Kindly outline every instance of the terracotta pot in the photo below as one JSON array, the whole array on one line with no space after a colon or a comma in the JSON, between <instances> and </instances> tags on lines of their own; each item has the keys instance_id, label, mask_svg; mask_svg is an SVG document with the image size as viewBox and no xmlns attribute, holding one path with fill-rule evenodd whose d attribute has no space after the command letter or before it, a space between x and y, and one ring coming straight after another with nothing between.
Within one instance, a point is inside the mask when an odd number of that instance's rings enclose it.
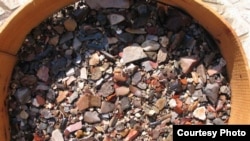
<instances>
[{"instance_id":1,"label":"terracotta pot","mask_svg":"<svg viewBox=\"0 0 250 141\"><path fill-rule=\"evenodd\" d=\"M200 0L160 0L161 2L181 8L192 16L215 38L223 56L227 62L227 71L229 76L232 89L232 107L231 116L229 120L229 124L245 124L250 123L250 95L249 70L245 54L244 55L243 49L235 33L225 20L222 19L220 15L217 14L210 9ZM33 28L53 13L76 0L60 0L56 1L46 0L30 0L28 3L16 10L0 28L0 67L1 65L0 74L0 91L1 95L0 102L0 136L2 141L10 141L9 124L6 104L6 100L9 83L12 73L13 68L16 62L16 55L25 37L31 30Z\"/></svg>"}]
</instances>

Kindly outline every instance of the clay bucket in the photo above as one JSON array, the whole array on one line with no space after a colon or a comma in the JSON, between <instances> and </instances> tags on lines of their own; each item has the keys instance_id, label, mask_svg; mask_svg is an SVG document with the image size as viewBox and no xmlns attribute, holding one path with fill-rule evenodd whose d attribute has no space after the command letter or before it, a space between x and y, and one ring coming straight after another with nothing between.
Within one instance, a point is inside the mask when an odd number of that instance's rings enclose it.
<instances>
[{"instance_id":1,"label":"clay bucket","mask_svg":"<svg viewBox=\"0 0 250 141\"><path fill-rule=\"evenodd\" d=\"M160 0L160 2L174 6L175 6L185 11L195 18L215 39L219 47L221 52L227 63L227 73L228 73L232 90L232 105L231 115L229 120L229 124L246 124L250 123L250 82L249 84L250 76L248 64L241 44L235 33L228 23L218 14L216 13L200 0ZM0 102L0 136L2 141L10 141L10 133L6 100L9 83L13 69L17 60L16 55L26 35L35 27L45 19L55 12L68 5L76 1L74 0L60 0L56 1L46 0L31 0L15 11L0 28L0 95L1 93Z\"/></svg>"}]
</instances>

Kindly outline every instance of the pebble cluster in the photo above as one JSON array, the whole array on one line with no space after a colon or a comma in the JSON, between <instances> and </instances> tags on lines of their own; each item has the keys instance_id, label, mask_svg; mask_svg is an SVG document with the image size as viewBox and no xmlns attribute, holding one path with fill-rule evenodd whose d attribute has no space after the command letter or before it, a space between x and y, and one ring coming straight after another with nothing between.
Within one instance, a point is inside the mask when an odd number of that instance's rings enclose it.
<instances>
[{"instance_id":1,"label":"pebble cluster","mask_svg":"<svg viewBox=\"0 0 250 141\"><path fill-rule=\"evenodd\" d=\"M110 141L117 140L130 141L137 140L150 141L154 140L161 141L172 141L172 125L217 125L226 124L230 115L230 99L231 93L226 71L226 63L212 37L191 17L176 8L164 5L157 6L157 2L148 2L140 0L107 3L111 0L97 4L93 1L87 0L86 3L81 1L69 6L54 14L31 31L27 36L18 54L19 60L14 69L10 85L8 101L11 130L11 137L13 141L45 141L49 140L56 141Z\"/></svg>"}]
</instances>

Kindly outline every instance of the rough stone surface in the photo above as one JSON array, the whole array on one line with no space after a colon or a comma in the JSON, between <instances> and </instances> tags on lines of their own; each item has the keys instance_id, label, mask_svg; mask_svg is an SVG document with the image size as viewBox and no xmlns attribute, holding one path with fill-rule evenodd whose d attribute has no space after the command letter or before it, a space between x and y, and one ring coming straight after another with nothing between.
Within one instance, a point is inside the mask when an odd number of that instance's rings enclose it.
<instances>
[{"instance_id":1,"label":"rough stone surface","mask_svg":"<svg viewBox=\"0 0 250 141\"><path fill-rule=\"evenodd\" d=\"M97 123L101 121L101 120L98 113L96 111L92 112L88 111L86 113L85 111L84 117L84 121L88 123Z\"/></svg>"},{"instance_id":2,"label":"rough stone surface","mask_svg":"<svg viewBox=\"0 0 250 141\"><path fill-rule=\"evenodd\" d=\"M101 107L101 113L108 113L114 110L115 106L115 104L109 102L103 101Z\"/></svg>"},{"instance_id":3,"label":"rough stone surface","mask_svg":"<svg viewBox=\"0 0 250 141\"><path fill-rule=\"evenodd\" d=\"M64 141L63 135L59 129L55 129L52 133L52 135L51 140L54 141Z\"/></svg>"},{"instance_id":4,"label":"rough stone surface","mask_svg":"<svg viewBox=\"0 0 250 141\"><path fill-rule=\"evenodd\" d=\"M136 61L143 59L147 57L148 56L144 53L142 48L137 46L130 46L123 49L123 57L122 55L123 62L124 64Z\"/></svg>"},{"instance_id":5,"label":"rough stone surface","mask_svg":"<svg viewBox=\"0 0 250 141\"><path fill-rule=\"evenodd\" d=\"M200 108L196 108L193 113L193 116L198 119L201 120L203 120L203 122L206 118L206 108L204 107L198 107Z\"/></svg>"}]
</instances>

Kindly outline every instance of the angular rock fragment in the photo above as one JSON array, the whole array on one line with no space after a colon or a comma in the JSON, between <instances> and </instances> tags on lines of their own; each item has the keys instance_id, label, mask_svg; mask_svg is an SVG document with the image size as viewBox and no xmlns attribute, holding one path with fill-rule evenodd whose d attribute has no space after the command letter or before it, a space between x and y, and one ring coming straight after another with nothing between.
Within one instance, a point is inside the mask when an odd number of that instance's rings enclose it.
<instances>
[{"instance_id":1,"label":"angular rock fragment","mask_svg":"<svg viewBox=\"0 0 250 141\"><path fill-rule=\"evenodd\" d=\"M111 14L107 15L107 16L111 25L114 25L119 23L125 20L125 17L119 14Z\"/></svg>"},{"instance_id":2,"label":"angular rock fragment","mask_svg":"<svg viewBox=\"0 0 250 141\"><path fill-rule=\"evenodd\" d=\"M147 58L147 55L144 53L142 48L141 47L133 46L129 46L123 49L123 54L122 59L124 64L130 63L136 61L146 58Z\"/></svg>"},{"instance_id":3,"label":"angular rock fragment","mask_svg":"<svg viewBox=\"0 0 250 141\"><path fill-rule=\"evenodd\" d=\"M86 113L85 111L84 117L83 117L85 122L86 122L91 124L100 122L101 120L98 113L95 111L92 112L88 111Z\"/></svg>"},{"instance_id":4,"label":"angular rock fragment","mask_svg":"<svg viewBox=\"0 0 250 141\"><path fill-rule=\"evenodd\" d=\"M103 101L101 105L101 113L107 113L111 112L115 109L115 105L114 104L109 102Z\"/></svg>"},{"instance_id":5,"label":"angular rock fragment","mask_svg":"<svg viewBox=\"0 0 250 141\"><path fill-rule=\"evenodd\" d=\"M204 121L206 118L206 109L203 105L203 107L199 107L194 110L193 115L195 118L199 119Z\"/></svg>"}]
</instances>

